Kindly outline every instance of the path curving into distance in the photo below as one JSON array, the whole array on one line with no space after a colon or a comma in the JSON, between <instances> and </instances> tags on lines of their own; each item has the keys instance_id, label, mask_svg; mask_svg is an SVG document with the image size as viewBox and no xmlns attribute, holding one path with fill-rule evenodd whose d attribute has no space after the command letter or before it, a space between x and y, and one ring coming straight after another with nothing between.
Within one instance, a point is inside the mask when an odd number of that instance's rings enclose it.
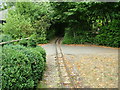
<instances>
[{"instance_id":1,"label":"path curving into distance","mask_svg":"<svg viewBox=\"0 0 120 90\"><path fill-rule=\"evenodd\" d=\"M61 44L62 40L62 38L56 38L56 39L47 44L41 46L46 50L47 56L47 66L46 71L45 71L43 80L41 81L42 87L43 88L118 88L118 49L113 48L101 47L97 46L81 45L65 45ZM39 86L38 87L39 89Z\"/></svg>"}]
</instances>

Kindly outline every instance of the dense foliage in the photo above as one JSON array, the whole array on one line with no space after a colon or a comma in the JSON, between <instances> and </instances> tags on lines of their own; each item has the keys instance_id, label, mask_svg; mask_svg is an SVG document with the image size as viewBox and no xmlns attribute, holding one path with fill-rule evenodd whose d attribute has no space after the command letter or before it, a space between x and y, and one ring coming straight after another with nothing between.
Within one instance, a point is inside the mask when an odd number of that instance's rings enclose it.
<instances>
[{"instance_id":1,"label":"dense foliage","mask_svg":"<svg viewBox=\"0 0 120 90\"><path fill-rule=\"evenodd\" d=\"M9 10L9 14L7 19L6 20L7 24L6 22L3 26L3 33L11 35L13 39L15 39L29 37L34 34L35 35L37 36L37 42L41 43L45 43L47 42L46 38L46 34L48 29L50 26L50 21L52 20L52 16L53 12L52 8L49 3L44 3L38 2L40 3L26 2L17 2L15 5L15 6L14 10Z\"/></svg>"},{"instance_id":2,"label":"dense foliage","mask_svg":"<svg viewBox=\"0 0 120 90\"><path fill-rule=\"evenodd\" d=\"M33 48L29 47L29 48L23 46L17 45L6 45L3 47L2 58L3 59L2 66L2 89L7 90L5 89L10 89L14 90L20 88L18 89L22 89L35 88L37 86L38 80L40 80L42 78L43 72L45 68L45 59L46 55L44 50L40 47Z\"/></svg>"},{"instance_id":3,"label":"dense foliage","mask_svg":"<svg viewBox=\"0 0 120 90\"><path fill-rule=\"evenodd\" d=\"M13 38L9 35L1 34L0 37L0 44L2 42L11 41L12 39Z\"/></svg>"},{"instance_id":4,"label":"dense foliage","mask_svg":"<svg viewBox=\"0 0 120 90\"><path fill-rule=\"evenodd\" d=\"M81 44L88 43L101 45L105 45L115 47L119 47L118 43L119 41L118 30L119 32L119 26L120 20L119 22L120 14L119 10L120 4L120 2L112 2L114 3L106 2L49 2L51 3L45 2L34 3L32 2L18 2L16 3L15 4L15 10L9 11L9 15L7 19L6 18L7 23L3 26L3 33L11 35L13 39L20 38L29 37L32 35L36 35L36 41L39 43L47 43L47 40L49 40L57 35L58 36L64 36L63 44L64 43L68 43L66 44L72 43L76 43Z\"/></svg>"},{"instance_id":5,"label":"dense foliage","mask_svg":"<svg viewBox=\"0 0 120 90\"><path fill-rule=\"evenodd\" d=\"M6 19L7 23L4 25L3 29L5 34L7 34L11 35L13 39L18 39L24 37L22 38L26 37L28 37L34 32L34 28L33 30L31 23L29 19L25 19L23 15L18 14L14 15L16 14L13 15L9 14L9 18ZM14 11L10 13L16 13Z\"/></svg>"},{"instance_id":6,"label":"dense foliage","mask_svg":"<svg viewBox=\"0 0 120 90\"><path fill-rule=\"evenodd\" d=\"M106 2L87 2L89 3L83 2L65 2L61 3L53 3L54 9L55 7L56 16L54 17L56 21L54 22L57 23L62 23L66 25L67 26L63 26L65 30L64 40L63 43L79 43L77 44L84 43L88 43L104 45L116 47L120 47L119 46L118 44L120 40L119 38L119 34L118 36L120 29L119 31L119 27L120 19L119 21L120 15L119 9L120 5L120 2L112 2L114 3Z\"/></svg>"}]
</instances>

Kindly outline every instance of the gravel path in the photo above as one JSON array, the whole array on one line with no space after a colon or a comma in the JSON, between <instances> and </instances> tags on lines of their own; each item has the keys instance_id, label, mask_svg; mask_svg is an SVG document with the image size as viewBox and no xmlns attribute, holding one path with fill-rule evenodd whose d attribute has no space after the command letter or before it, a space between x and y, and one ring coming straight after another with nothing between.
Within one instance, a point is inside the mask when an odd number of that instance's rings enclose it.
<instances>
[{"instance_id":1,"label":"gravel path","mask_svg":"<svg viewBox=\"0 0 120 90\"><path fill-rule=\"evenodd\" d=\"M79 45L81 46L71 45L61 45L64 55L65 59L65 63L66 63L68 68L69 68L71 78L72 76L73 81L76 86L76 88L118 88L118 49L103 47L90 46L86 45L88 46L83 45L85 46ZM61 88L60 79L59 73L58 66L55 59L55 45L54 43L50 43L50 44L43 45L42 47L46 50L47 54L47 67L46 71L44 75L44 78L41 83L42 83L43 86L44 84L43 88Z\"/></svg>"}]
</instances>

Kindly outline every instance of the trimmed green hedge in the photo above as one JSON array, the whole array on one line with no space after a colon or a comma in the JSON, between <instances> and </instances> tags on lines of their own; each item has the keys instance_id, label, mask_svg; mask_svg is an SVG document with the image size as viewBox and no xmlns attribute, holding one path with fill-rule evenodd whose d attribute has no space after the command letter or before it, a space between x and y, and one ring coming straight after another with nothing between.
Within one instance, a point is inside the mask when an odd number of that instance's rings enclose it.
<instances>
[{"instance_id":1,"label":"trimmed green hedge","mask_svg":"<svg viewBox=\"0 0 120 90\"><path fill-rule=\"evenodd\" d=\"M3 49L2 56L2 89L5 90L10 89L15 90L19 88L19 89L23 89L36 88L38 81L42 79L42 76L45 69L45 65L46 59L45 61L46 54L44 49L40 47L39 46L34 48L30 47L26 47L19 45L5 45L4 47L3 45L2 51Z\"/></svg>"}]
</instances>

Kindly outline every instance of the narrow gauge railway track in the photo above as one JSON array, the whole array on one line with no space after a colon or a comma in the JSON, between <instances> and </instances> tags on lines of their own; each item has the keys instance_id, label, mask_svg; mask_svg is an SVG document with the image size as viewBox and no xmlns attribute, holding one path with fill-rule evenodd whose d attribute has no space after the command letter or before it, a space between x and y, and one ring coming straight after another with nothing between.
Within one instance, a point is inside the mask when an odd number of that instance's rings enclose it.
<instances>
[{"instance_id":1,"label":"narrow gauge railway track","mask_svg":"<svg viewBox=\"0 0 120 90\"><path fill-rule=\"evenodd\" d=\"M76 84L75 86L74 81L70 74L71 74L69 70L65 61L63 51L62 53L61 42L62 38L57 38L55 42L56 54L56 62L58 67L60 80L60 87L63 88L76 88Z\"/></svg>"}]
</instances>

